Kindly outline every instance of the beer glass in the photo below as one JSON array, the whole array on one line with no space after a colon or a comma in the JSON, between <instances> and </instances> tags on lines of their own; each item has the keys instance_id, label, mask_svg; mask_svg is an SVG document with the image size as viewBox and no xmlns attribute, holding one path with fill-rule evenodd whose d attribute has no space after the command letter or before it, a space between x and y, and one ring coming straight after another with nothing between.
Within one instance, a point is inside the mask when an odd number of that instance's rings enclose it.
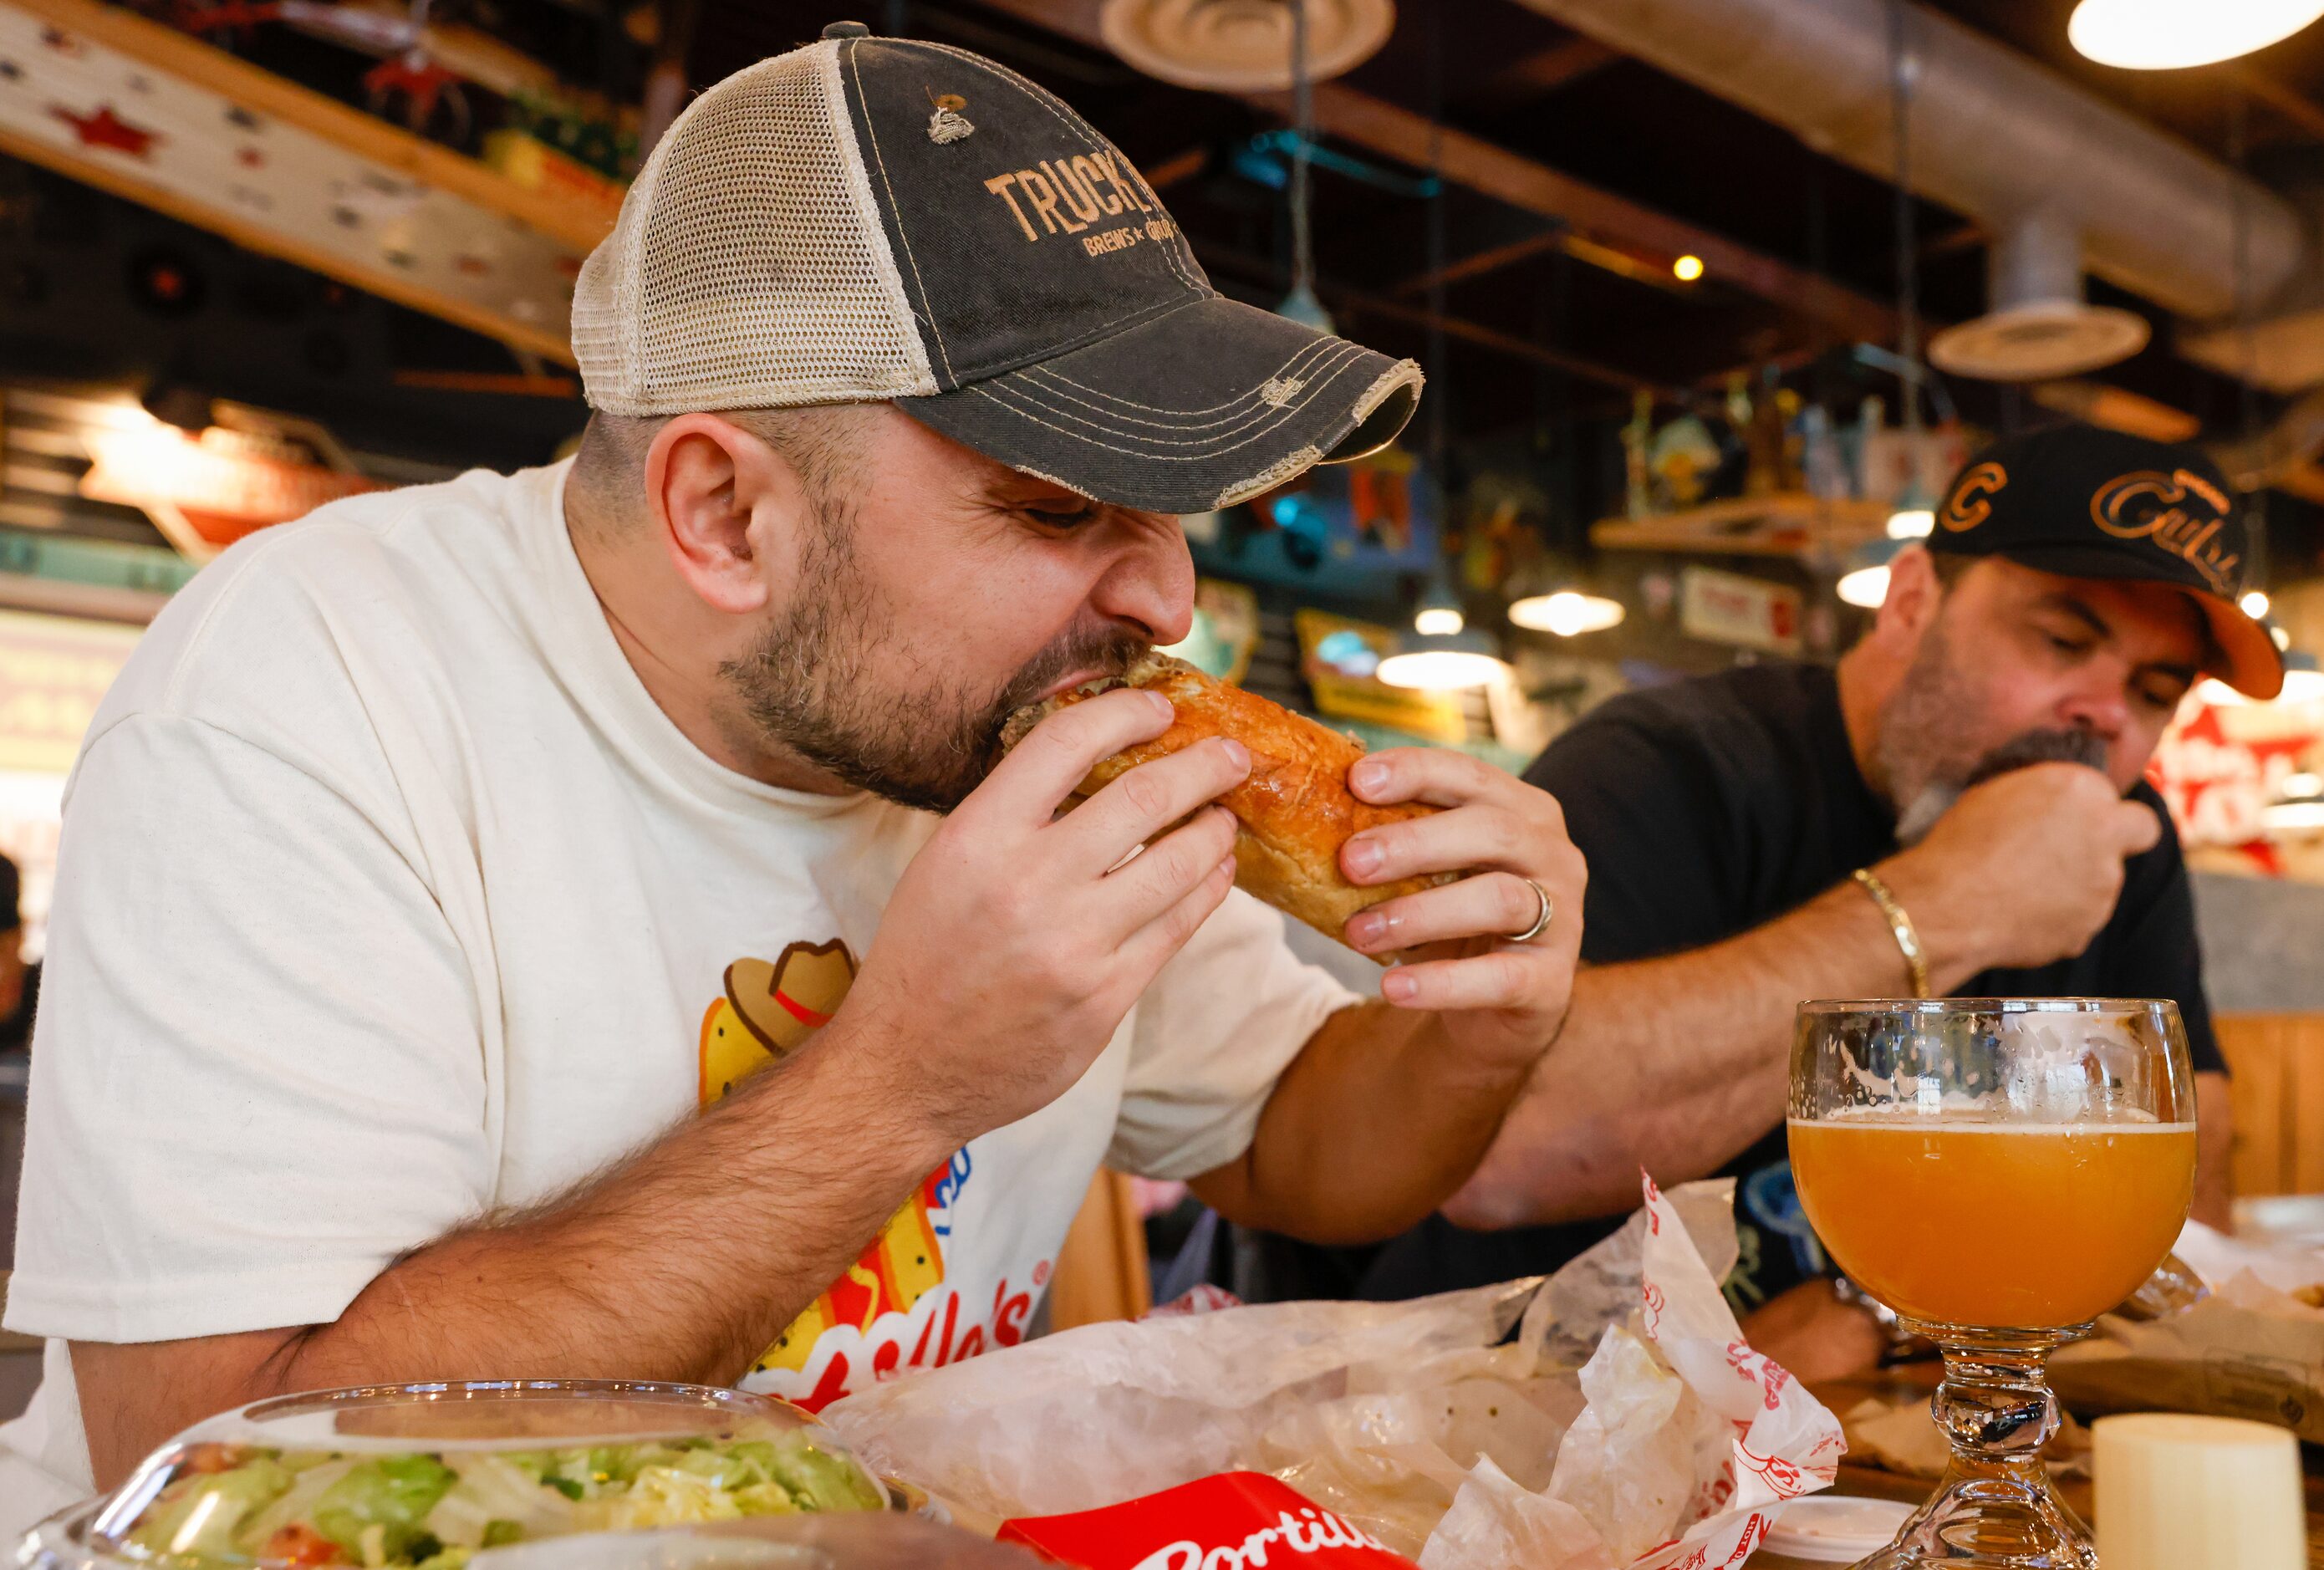
<instances>
[{"instance_id":1,"label":"beer glass","mask_svg":"<svg viewBox=\"0 0 2324 1570\"><path fill-rule=\"evenodd\" d=\"M1945 1370L1932 1408L1952 1455L1936 1493L1861 1570L2097 1570L2089 1532L2053 1493L2038 1453L2059 1422L2043 1366L2049 1353L2131 1295L2168 1255L2191 1205L2196 1154L2194 1095L2183 1025L2172 1002L2090 999L1810 1002L1798 1009L1787 1122L1797 1195L1831 1259L1853 1279L1941 1349Z\"/></svg>"}]
</instances>

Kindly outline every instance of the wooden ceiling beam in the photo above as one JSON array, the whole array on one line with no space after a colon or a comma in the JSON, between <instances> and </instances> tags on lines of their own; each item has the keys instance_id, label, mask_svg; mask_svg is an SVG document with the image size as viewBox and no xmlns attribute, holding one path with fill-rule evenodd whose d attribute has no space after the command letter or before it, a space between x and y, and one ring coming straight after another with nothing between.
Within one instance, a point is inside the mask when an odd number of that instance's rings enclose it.
<instances>
[{"instance_id":1,"label":"wooden ceiling beam","mask_svg":"<svg viewBox=\"0 0 2324 1570\"><path fill-rule=\"evenodd\" d=\"M1562 228L1554 228L1484 249L1450 263L1443 267L1413 276L1395 286L1394 294L1407 297L1421 293L1439 284L1449 286L1561 248L1565 235Z\"/></svg>"},{"instance_id":2,"label":"wooden ceiling beam","mask_svg":"<svg viewBox=\"0 0 2324 1570\"><path fill-rule=\"evenodd\" d=\"M1891 306L1838 282L1571 176L1468 133L1434 123L1425 115L1336 81L1319 84L1313 97L1319 132L1416 169L1437 168L1444 178L1507 205L1567 226L1582 238L1636 258L1653 258L1664 266L1683 254L1702 257L1709 277L1818 320L1850 337L1884 341L1894 337L1897 320ZM1091 47L1104 48L1094 0L986 0L994 8ZM1287 92L1236 95L1258 108L1288 121L1291 107Z\"/></svg>"},{"instance_id":3,"label":"wooden ceiling beam","mask_svg":"<svg viewBox=\"0 0 2324 1570\"><path fill-rule=\"evenodd\" d=\"M1592 38L1578 35L1525 57L1486 78L1472 93L1464 95L1463 101L1481 106L1502 105L1550 94L1621 59L1619 51Z\"/></svg>"},{"instance_id":4,"label":"wooden ceiling beam","mask_svg":"<svg viewBox=\"0 0 2324 1570\"><path fill-rule=\"evenodd\" d=\"M2311 137L2324 141L2324 106L2249 65L2231 64L2223 69L2244 91Z\"/></svg>"},{"instance_id":5,"label":"wooden ceiling beam","mask_svg":"<svg viewBox=\"0 0 2324 1570\"><path fill-rule=\"evenodd\" d=\"M1208 164L1209 152L1206 147L1195 146L1165 159L1143 170L1148 185L1157 191L1164 190L1201 174Z\"/></svg>"},{"instance_id":6,"label":"wooden ceiling beam","mask_svg":"<svg viewBox=\"0 0 2324 1570\"><path fill-rule=\"evenodd\" d=\"M1325 279L1317 280L1317 293L1330 309L1341 315L1370 315L1425 328L1435 328L1451 337L1489 350L1628 392L1646 391L1665 398L1674 394L1670 387L1607 364L1546 346L1456 316L1434 313L1421 306L1377 295ZM1197 243L1198 256L1208 268L1277 287L1283 286L1277 263L1267 258L1218 245Z\"/></svg>"}]
</instances>

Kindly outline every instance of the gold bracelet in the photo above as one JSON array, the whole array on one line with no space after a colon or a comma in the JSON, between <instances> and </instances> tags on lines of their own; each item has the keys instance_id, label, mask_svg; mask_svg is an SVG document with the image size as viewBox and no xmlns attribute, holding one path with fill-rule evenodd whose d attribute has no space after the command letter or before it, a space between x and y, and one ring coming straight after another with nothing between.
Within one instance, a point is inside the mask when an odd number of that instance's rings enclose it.
<instances>
[{"instance_id":1,"label":"gold bracelet","mask_svg":"<svg viewBox=\"0 0 2324 1570\"><path fill-rule=\"evenodd\" d=\"M1852 874L1879 909L1889 926L1908 968L1914 998L1928 999L1932 994L1925 949L1909 916L1885 882L1868 869L1858 869Z\"/></svg>"}]
</instances>

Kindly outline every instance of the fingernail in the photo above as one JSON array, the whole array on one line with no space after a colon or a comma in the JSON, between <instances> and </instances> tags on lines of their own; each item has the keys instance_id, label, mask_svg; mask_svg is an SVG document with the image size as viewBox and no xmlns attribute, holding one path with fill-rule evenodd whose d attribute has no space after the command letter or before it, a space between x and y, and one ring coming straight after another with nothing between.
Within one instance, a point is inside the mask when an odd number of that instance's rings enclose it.
<instances>
[{"instance_id":1,"label":"fingernail","mask_svg":"<svg viewBox=\"0 0 2324 1570\"><path fill-rule=\"evenodd\" d=\"M1368 911L1355 916L1346 925L1345 931L1351 942L1360 947L1368 947L1387 937L1396 924L1394 917L1382 912Z\"/></svg>"},{"instance_id":2,"label":"fingernail","mask_svg":"<svg viewBox=\"0 0 2324 1570\"><path fill-rule=\"evenodd\" d=\"M1174 706L1167 697L1158 693L1147 691L1146 695L1157 713L1166 719L1173 717L1175 714Z\"/></svg>"},{"instance_id":3,"label":"fingernail","mask_svg":"<svg viewBox=\"0 0 2324 1570\"><path fill-rule=\"evenodd\" d=\"M1409 1002L1416 991L1417 984L1416 979L1400 969L1390 969L1382 975L1381 991L1384 998L1392 1002Z\"/></svg>"},{"instance_id":4,"label":"fingernail","mask_svg":"<svg viewBox=\"0 0 2324 1570\"><path fill-rule=\"evenodd\" d=\"M1250 755L1246 746L1232 738L1225 738L1223 743L1225 754L1231 764L1240 771L1248 772L1250 763Z\"/></svg>"},{"instance_id":5,"label":"fingernail","mask_svg":"<svg viewBox=\"0 0 2324 1570\"><path fill-rule=\"evenodd\" d=\"M1351 770L1350 781L1351 789L1364 792L1374 791L1387 783L1388 768L1385 764L1370 760L1359 761Z\"/></svg>"},{"instance_id":6,"label":"fingernail","mask_svg":"<svg viewBox=\"0 0 2324 1570\"><path fill-rule=\"evenodd\" d=\"M1383 852L1375 841L1357 836L1346 843L1342 854L1342 864L1351 875L1365 876L1377 871L1383 863Z\"/></svg>"}]
</instances>

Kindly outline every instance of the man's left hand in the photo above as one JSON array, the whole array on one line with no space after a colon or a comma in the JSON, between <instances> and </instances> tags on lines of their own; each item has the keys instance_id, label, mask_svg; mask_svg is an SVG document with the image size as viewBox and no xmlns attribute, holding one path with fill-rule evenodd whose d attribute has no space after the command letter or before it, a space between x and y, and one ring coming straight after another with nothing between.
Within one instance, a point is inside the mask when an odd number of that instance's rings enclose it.
<instances>
[{"instance_id":1,"label":"man's left hand","mask_svg":"<svg viewBox=\"0 0 2324 1570\"><path fill-rule=\"evenodd\" d=\"M1350 919L1344 932L1350 946L1372 956L1404 950L1407 960L1383 974L1380 995L1395 1007L1437 1011L1454 1044L1500 1062L1528 1061L1545 1049L1563 1021L1579 954L1586 864L1568 836L1561 808L1552 796L1480 760L1452 751L1405 747L1361 759L1349 773L1351 793L1374 806L1418 801L1447 810L1368 830L1351 837L1341 853L1342 872L1358 886L1448 872L1473 873L1455 882L1383 902ZM1512 941L1540 917L1544 897L1552 905L1549 926L1525 942Z\"/></svg>"}]
</instances>

